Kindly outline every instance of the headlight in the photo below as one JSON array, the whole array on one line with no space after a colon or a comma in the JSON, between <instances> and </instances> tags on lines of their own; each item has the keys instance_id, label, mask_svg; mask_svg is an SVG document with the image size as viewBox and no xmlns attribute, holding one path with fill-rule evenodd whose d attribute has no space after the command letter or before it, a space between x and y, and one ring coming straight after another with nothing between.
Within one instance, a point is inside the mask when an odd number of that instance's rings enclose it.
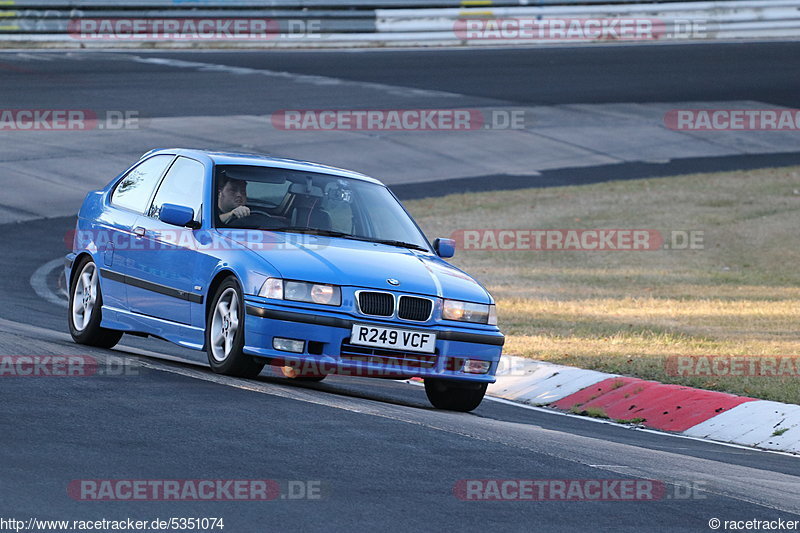
<instances>
[{"instance_id":1,"label":"headlight","mask_svg":"<svg viewBox=\"0 0 800 533\"><path fill-rule=\"evenodd\" d=\"M298 281L292 281L275 278L268 278L262 287L258 295L266 298L287 300L336 306L341 305L341 292L340 287L332 285L320 284Z\"/></svg>"},{"instance_id":2,"label":"headlight","mask_svg":"<svg viewBox=\"0 0 800 533\"><path fill-rule=\"evenodd\" d=\"M442 315L443 319L493 325L497 324L495 309L495 305L480 304L451 300L444 300Z\"/></svg>"},{"instance_id":3,"label":"headlight","mask_svg":"<svg viewBox=\"0 0 800 533\"><path fill-rule=\"evenodd\" d=\"M276 278L268 278L259 292L259 296L274 299L283 299L283 280Z\"/></svg>"}]
</instances>

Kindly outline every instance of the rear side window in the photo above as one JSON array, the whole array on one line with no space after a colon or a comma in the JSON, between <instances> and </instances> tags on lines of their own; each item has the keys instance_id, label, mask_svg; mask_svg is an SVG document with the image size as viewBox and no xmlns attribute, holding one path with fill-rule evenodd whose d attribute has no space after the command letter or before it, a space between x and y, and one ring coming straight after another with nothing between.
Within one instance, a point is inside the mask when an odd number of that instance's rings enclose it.
<instances>
[{"instance_id":1,"label":"rear side window","mask_svg":"<svg viewBox=\"0 0 800 533\"><path fill-rule=\"evenodd\" d=\"M120 182L112 194L111 203L117 206L129 209L142 214L146 209L154 188L169 163L173 160L173 155L159 155L150 158L140 164L130 171Z\"/></svg>"},{"instance_id":2,"label":"rear side window","mask_svg":"<svg viewBox=\"0 0 800 533\"><path fill-rule=\"evenodd\" d=\"M179 157L169 170L157 192L148 215L154 218L158 218L163 204L168 203L192 208L194 212L194 220L200 223L203 200L204 167L202 163L183 157Z\"/></svg>"}]
</instances>

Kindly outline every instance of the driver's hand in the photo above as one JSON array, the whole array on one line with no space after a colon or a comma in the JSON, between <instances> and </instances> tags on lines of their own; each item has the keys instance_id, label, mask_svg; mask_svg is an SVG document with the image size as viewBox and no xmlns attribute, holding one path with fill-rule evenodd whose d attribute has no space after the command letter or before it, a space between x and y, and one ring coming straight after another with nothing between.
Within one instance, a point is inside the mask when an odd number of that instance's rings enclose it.
<instances>
[{"instance_id":1,"label":"driver's hand","mask_svg":"<svg viewBox=\"0 0 800 533\"><path fill-rule=\"evenodd\" d=\"M251 213L250 208L246 206L242 205L237 207L231 211L232 218L242 218L250 215Z\"/></svg>"},{"instance_id":2,"label":"driver's hand","mask_svg":"<svg viewBox=\"0 0 800 533\"><path fill-rule=\"evenodd\" d=\"M231 211L220 215L220 219L223 223L227 224L232 220L236 218L242 218L250 215L250 209L246 206L239 206Z\"/></svg>"}]
</instances>

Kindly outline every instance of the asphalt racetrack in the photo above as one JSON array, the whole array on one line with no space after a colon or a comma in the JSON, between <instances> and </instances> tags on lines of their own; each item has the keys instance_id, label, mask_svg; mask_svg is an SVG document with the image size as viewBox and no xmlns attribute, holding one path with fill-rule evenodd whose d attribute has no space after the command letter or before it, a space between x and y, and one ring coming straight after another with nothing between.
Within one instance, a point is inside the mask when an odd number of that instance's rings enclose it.
<instances>
[{"instance_id":1,"label":"asphalt racetrack","mask_svg":"<svg viewBox=\"0 0 800 533\"><path fill-rule=\"evenodd\" d=\"M0 519L149 520L177 517L222 517L225 532L366 530L401 531L709 531L709 520L800 520L800 464L796 457L641 430L488 399L469 415L431 409L422 387L414 383L332 376L318 384L302 384L266 375L252 381L214 375L204 363L205 356L161 341L126 336L113 351L77 346L69 337L58 266L66 251L65 238L85 192L106 183L149 148L175 146L236 149L320 160L376 173L407 198L486 188L487 175L500 187L547 186L685 172L775 166L800 163L800 145L788 134L766 141L750 133L733 134L726 142L677 138L669 154L662 142L631 146L651 120L671 108L710 105L800 108L800 43L528 49L272 52L0 52L0 96L3 108L133 110L143 119L138 130L121 132L0 132L0 296L0 355L89 355L101 362L102 373L80 378L0 377ZM265 116L286 109L379 109L414 108L524 109L537 130L453 143L453 136L338 132L294 133L264 128ZM279 484L282 493L270 501L83 501L68 489L76 479L193 480L269 479ZM459 489L468 480L653 480L665 489L655 500L599 501L465 501ZM496 159L472 160L463 148L471 142L494 149ZM554 157L538 167L544 156L522 141L534 134ZM601 141L585 128L602 131L606 115L618 134Z\"/></svg>"}]
</instances>

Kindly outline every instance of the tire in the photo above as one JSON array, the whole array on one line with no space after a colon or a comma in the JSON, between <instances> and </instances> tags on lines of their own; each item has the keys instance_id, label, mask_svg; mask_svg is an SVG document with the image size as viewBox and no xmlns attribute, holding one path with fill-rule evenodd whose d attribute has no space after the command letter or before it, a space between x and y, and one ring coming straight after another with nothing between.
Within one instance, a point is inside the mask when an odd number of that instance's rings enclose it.
<instances>
[{"instance_id":1,"label":"tire","mask_svg":"<svg viewBox=\"0 0 800 533\"><path fill-rule=\"evenodd\" d=\"M483 399L488 385L487 383L462 382L437 379L425 379L424 384L427 397L433 406L438 409L466 412L472 411L479 406Z\"/></svg>"},{"instance_id":2,"label":"tire","mask_svg":"<svg viewBox=\"0 0 800 533\"><path fill-rule=\"evenodd\" d=\"M206 323L205 338L206 349L209 363L214 372L232 376L253 378L259 375L265 364L258 362L248 355L243 353L244 341L244 308L241 288L235 278L229 277L221 283L216 292L209 310Z\"/></svg>"},{"instance_id":3,"label":"tire","mask_svg":"<svg viewBox=\"0 0 800 533\"><path fill-rule=\"evenodd\" d=\"M74 341L79 344L103 348L111 348L117 344L123 335L121 331L104 328L100 326L102 319L102 295L99 280L99 270L91 258L86 257L79 262L73 270L70 285L68 312L68 320L70 333Z\"/></svg>"}]
</instances>

